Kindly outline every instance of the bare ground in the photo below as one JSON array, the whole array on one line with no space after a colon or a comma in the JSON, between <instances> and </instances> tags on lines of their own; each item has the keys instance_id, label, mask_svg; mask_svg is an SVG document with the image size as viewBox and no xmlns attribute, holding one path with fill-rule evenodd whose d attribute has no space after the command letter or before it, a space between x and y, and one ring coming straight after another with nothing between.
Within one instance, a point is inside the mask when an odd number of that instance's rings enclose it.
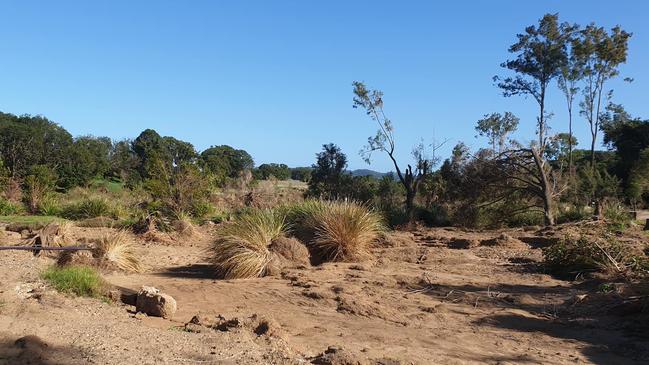
<instances>
[{"instance_id":1,"label":"bare ground","mask_svg":"<svg viewBox=\"0 0 649 365\"><path fill-rule=\"evenodd\" d=\"M136 290L143 285L152 285L173 296L178 302L178 313L170 320L135 314L132 306L93 299L68 297L49 289L39 278L39 272L54 262L50 257L35 257L28 251L0 251L0 364L130 364L387 364L649 364L648 326L632 317L611 316L604 309L606 302L588 302L583 295L595 296L592 286L582 283L558 280L542 272L540 247L554 237L534 231L512 230L505 232L469 232L452 229L428 229L392 233L374 249L376 260L362 263L330 263L315 267L283 270L281 276L244 280L218 280L205 260L205 251L212 240L212 229L204 228L202 237L182 239L163 244L137 241L147 270L140 274L106 273L106 280L123 290ZM96 237L109 229L101 228L73 228L75 237ZM19 242L19 236L8 235L4 242ZM17 339L29 335L38 336L14 343ZM187 324L196 315L199 324ZM329 355L317 357L330 347ZM217 330L213 323L226 323Z\"/></svg>"}]
</instances>

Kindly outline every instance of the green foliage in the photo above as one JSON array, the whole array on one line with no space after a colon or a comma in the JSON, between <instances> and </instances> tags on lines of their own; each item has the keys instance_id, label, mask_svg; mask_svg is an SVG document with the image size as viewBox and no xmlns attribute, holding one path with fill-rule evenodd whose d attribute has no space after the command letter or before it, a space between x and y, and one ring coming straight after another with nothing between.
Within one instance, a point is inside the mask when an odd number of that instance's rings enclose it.
<instances>
[{"instance_id":1,"label":"green foliage","mask_svg":"<svg viewBox=\"0 0 649 365\"><path fill-rule=\"evenodd\" d=\"M28 208L31 213L37 213L41 202L48 194L54 190L55 185L57 178L55 171L51 168L45 165L35 165L30 168L29 173L24 180L24 187L25 193L23 197Z\"/></svg>"},{"instance_id":2,"label":"green foliage","mask_svg":"<svg viewBox=\"0 0 649 365\"><path fill-rule=\"evenodd\" d=\"M512 227L538 226L544 224L544 217L542 212L538 211L529 210L527 211L521 212L513 215L504 220L507 226Z\"/></svg>"},{"instance_id":3,"label":"green foliage","mask_svg":"<svg viewBox=\"0 0 649 365\"><path fill-rule=\"evenodd\" d=\"M159 174L153 178L146 180L144 186L154 199L152 203L160 212L169 217L175 217L181 212L189 213L195 217L202 217L211 210L208 200L210 193L210 188L208 182L201 173L197 166L186 164L169 170L161 169Z\"/></svg>"},{"instance_id":4,"label":"green foliage","mask_svg":"<svg viewBox=\"0 0 649 365\"><path fill-rule=\"evenodd\" d=\"M307 197L318 197L326 199L337 199L341 197L342 188L350 177L345 171L347 167L347 158L340 148L334 144L331 143L323 145L323 151L317 154L317 163L312 166L313 170L311 176L307 193Z\"/></svg>"},{"instance_id":5,"label":"green foliage","mask_svg":"<svg viewBox=\"0 0 649 365\"><path fill-rule=\"evenodd\" d=\"M235 149L225 144L220 146L213 146L203 151L200 155L199 163L205 172L215 177L215 181L222 187L227 179L236 179L244 170L251 170L254 166L254 162L252 158L246 151Z\"/></svg>"},{"instance_id":6,"label":"green foliage","mask_svg":"<svg viewBox=\"0 0 649 365\"><path fill-rule=\"evenodd\" d=\"M62 209L60 203L56 194L50 193L45 196L40 202L38 208L38 213L42 215L49 216L57 216L61 214Z\"/></svg>"},{"instance_id":7,"label":"green foliage","mask_svg":"<svg viewBox=\"0 0 649 365\"><path fill-rule=\"evenodd\" d=\"M9 224L38 226L41 227L53 222L64 221L59 217L52 216L30 215L14 215L12 216L0 216L0 222Z\"/></svg>"},{"instance_id":8,"label":"green foliage","mask_svg":"<svg viewBox=\"0 0 649 365\"><path fill-rule=\"evenodd\" d=\"M579 209L574 208L570 209L564 210L558 213L556 219L559 224L571 222L576 222L586 220L591 218L592 214L584 209Z\"/></svg>"},{"instance_id":9,"label":"green foliage","mask_svg":"<svg viewBox=\"0 0 649 365\"><path fill-rule=\"evenodd\" d=\"M57 169L61 173L63 177L62 185L67 187L78 186L86 186L95 178L102 177L109 171L110 167L109 154L112 147L112 141L107 137L82 136L75 138L66 159L66 163Z\"/></svg>"},{"instance_id":10,"label":"green foliage","mask_svg":"<svg viewBox=\"0 0 649 365\"><path fill-rule=\"evenodd\" d=\"M619 204L612 204L609 208L604 211L604 215L606 219L607 223L612 230L618 231L622 231L628 228L631 224L633 219L625 207Z\"/></svg>"},{"instance_id":11,"label":"green foliage","mask_svg":"<svg viewBox=\"0 0 649 365\"><path fill-rule=\"evenodd\" d=\"M17 214L21 213L23 209L21 205L15 203L1 197L0 198L0 216L8 216Z\"/></svg>"},{"instance_id":12,"label":"green foliage","mask_svg":"<svg viewBox=\"0 0 649 365\"><path fill-rule=\"evenodd\" d=\"M52 266L41 273L41 277L54 287L59 292L81 296L93 297L98 298L103 296L107 285L100 275L95 269L88 267L80 267L76 266L64 267L60 267Z\"/></svg>"},{"instance_id":13,"label":"green foliage","mask_svg":"<svg viewBox=\"0 0 649 365\"><path fill-rule=\"evenodd\" d=\"M33 166L40 165L53 169L57 167L66 165L70 149L73 143L71 135L61 127L44 117L26 115L18 116L0 112L0 154L6 166L14 177L23 178L32 172ZM58 176L61 182L65 182L67 177L62 174ZM59 185L66 187L64 183Z\"/></svg>"},{"instance_id":14,"label":"green foliage","mask_svg":"<svg viewBox=\"0 0 649 365\"><path fill-rule=\"evenodd\" d=\"M279 180L288 180L291 176L291 172L287 165L274 163L270 163L268 164L262 164L256 169L254 174L257 179L268 180L271 176Z\"/></svg>"},{"instance_id":15,"label":"green foliage","mask_svg":"<svg viewBox=\"0 0 649 365\"><path fill-rule=\"evenodd\" d=\"M297 167L291 169L291 179L300 181L305 182L309 182L311 178L313 169L310 167Z\"/></svg>"},{"instance_id":16,"label":"green foliage","mask_svg":"<svg viewBox=\"0 0 649 365\"><path fill-rule=\"evenodd\" d=\"M106 217L117 218L117 217L110 202L106 198L100 197L89 197L63 207L61 212L61 216L67 219L78 220L99 217Z\"/></svg>"},{"instance_id":17,"label":"green foliage","mask_svg":"<svg viewBox=\"0 0 649 365\"><path fill-rule=\"evenodd\" d=\"M491 146L493 151L501 152L504 148L508 135L517 129L520 119L510 112L505 112L504 116L499 113L493 113L489 115L485 115L484 118L479 120L475 128L479 135L487 137Z\"/></svg>"}]
</instances>

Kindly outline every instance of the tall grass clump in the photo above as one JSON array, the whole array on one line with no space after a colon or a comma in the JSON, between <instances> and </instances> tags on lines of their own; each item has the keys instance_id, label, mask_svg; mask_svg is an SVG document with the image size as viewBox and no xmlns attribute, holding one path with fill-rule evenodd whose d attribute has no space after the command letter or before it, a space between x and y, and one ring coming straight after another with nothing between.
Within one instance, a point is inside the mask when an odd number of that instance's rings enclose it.
<instances>
[{"instance_id":1,"label":"tall grass clump","mask_svg":"<svg viewBox=\"0 0 649 365\"><path fill-rule=\"evenodd\" d=\"M227 279L258 277L266 275L272 256L269 247L273 240L283 235L287 230L285 215L278 211L267 209L256 209L249 212L221 229L219 237L211 248L211 261L221 276Z\"/></svg>"},{"instance_id":2,"label":"tall grass clump","mask_svg":"<svg viewBox=\"0 0 649 365\"><path fill-rule=\"evenodd\" d=\"M103 296L106 284L98 272L94 269L90 267L80 266L60 267L52 266L41 273L41 277L54 287L58 292L90 297L99 297Z\"/></svg>"},{"instance_id":3,"label":"tall grass clump","mask_svg":"<svg viewBox=\"0 0 649 365\"><path fill-rule=\"evenodd\" d=\"M20 213L24 210L22 206L4 198L0 197L0 215L2 216L6 216L15 215Z\"/></svg>"},{"instance_id":4,"label":"tall grass clump","mask_svg":"<svg viewBox=\"0 0 649 365\"><path fill-rule=\"evenodd\" d=\"M65 218L75 220L99 217L114 217L114 212L109 200L101 196L96 198L86 198L80 201L68 205L63 208L61 214Z\"/></svg>"},{"instance_id":5,"label":"tall grass clump","mask_svg":"<svg viewBox=\"0 0 649 365\"><path fill-rule=\"evenodd\" d=\"M370 247L384 229L384 224L382 216L371 208L353 201L330 201L310 200L296 206L288 216L295 221L296 232L308 245L314 258L321 261L352 261L364 259L370 257Z\"/></svg>"},{"instance_id":6,"label":"tall grass clump","mask_svg":"<svg viewBox=\"0 0 649 365\"><path fill-rule=\"evenodd\" d=\"M93 257L98 260L101 266L114 266L124 271L139 272L143 268L135 250L135 246L130 242L127 234L123 230L114 234L101 237L96 244L93 250Z\"/></svg>"}]
</instances>

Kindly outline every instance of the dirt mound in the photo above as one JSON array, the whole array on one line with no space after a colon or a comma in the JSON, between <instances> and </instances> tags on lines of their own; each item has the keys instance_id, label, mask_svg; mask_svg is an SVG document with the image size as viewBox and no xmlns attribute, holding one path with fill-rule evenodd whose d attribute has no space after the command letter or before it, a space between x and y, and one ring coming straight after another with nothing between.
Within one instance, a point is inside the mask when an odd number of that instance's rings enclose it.
<instances>
[{"instance_id":1,"label":"dirt mound","mask_svg":"<svg viewBox=\"0 0 649 365\"><path fill-rule=\"evenodd\" d=\"M449 248L456 249L468 249L478 247L481 243L479 240L471 238L453 238L449 240L447 244Z\"/></svg>"},{"instance_id":2,"label":"dirt mound","mask_svg":"<svg viewBox=\"0 0 649 365\"><path fill-rule=\"evenodd\" d=\"M486 246L501 247L505 248L520 249L524 249L528 246L520 240L513 237L505 233L501 233L500 235L494 238L486 240L481 241L480 245Z\"/></svg>"},{"instance_id":3,"label":"dirt mound","mask_svg":"<svg viewBox=\"0 0 649 365\"><path fill-rule=\"evenodd\" d=\"M269 251L279 256L286 261L286 264L306 267L310 266L310 257L309 252L305 245L295 238L283 237L275 238L269 247Z\"/></svg>"},{"instance_id":4,"label":"dirt mound","mask_svg":"<svg viewBox=\"0 0 649 365\"><path fill-rule=\"evenodd\" d=\"M279 275L284 268L305 268L310 266L310 254L307 248L298 240L294 238L284 237L277 237L269 246L269 250L272 255L271 261L267 268L266 274L272 276Z\"/></svg>"},{"instance_id":5,"label":"dirt mound","mask_svg":"<svg viewBox=\"0 0 649 365\"><path fill-rule=\"evenodd\" d=\"M311 360L311 363L317 365L369 365L369 362L358 355L342 348L331 346L328 349Z\"/></svg>"}]
</instances>

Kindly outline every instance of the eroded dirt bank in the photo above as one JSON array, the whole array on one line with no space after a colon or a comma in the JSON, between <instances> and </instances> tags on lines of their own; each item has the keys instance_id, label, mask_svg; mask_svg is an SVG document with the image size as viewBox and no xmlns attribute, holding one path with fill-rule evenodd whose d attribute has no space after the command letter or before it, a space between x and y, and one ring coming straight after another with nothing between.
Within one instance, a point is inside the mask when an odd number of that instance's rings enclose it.
<instances>
[{"instance_id":1,"label":"eroded dirt bank","mask_svg":"<svg viewBox=\"0 0 649 365\"><path fill-rule=\"evenodd\" d=\"M534 231L512 230L505 232L468 232L451 229L424 229L413 232L394 232L374 250L376 260L363 263L330 263L315 267L285 270L280 276L245 280L216 280L204 257L211 238L207 230L201 238L163 245L139 242L139 249L147 268L142 274L107 273L106 280L119 288L136 290L142 285L153 285L176 298L179 310L171 320L136 315L131 306L61 295L42 285L38 272L54 262L48 257L35 257L29 252L1 251L0 264L0 363L87 364L161 363L180 364L300 364L317 363L344 364L644 364L649 363L649 345L644 328L626 317L612 316L583 301L583 294L594 292L588 285L556 279L544 273L538 264L541 259L540 248L548 238ZM16 345L16 339L32 334L45 343L28 339ZM75 234L92 235L101 229L85 229ZM267 324L264 330L259 329L260 320ZM319 356L330 347L330 356ZM196 315L195 323L186 326Z\"/></svg>"}]
</instances>

